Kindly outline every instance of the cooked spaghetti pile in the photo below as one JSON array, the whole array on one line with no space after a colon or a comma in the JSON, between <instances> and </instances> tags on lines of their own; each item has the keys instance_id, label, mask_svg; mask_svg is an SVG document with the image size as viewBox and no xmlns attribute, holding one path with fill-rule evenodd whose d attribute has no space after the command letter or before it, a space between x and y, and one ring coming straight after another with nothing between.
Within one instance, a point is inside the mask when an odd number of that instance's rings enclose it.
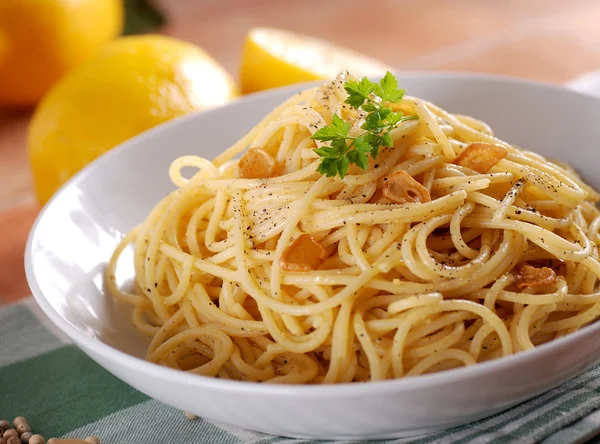
<instances>
[{"instance_id":1,"label":"cooked spaghetti pile","mask_svg":"<svg viewBox=\"0 0 600 444\"><path fill-rule=\"evenodd\" d=\"M486 124L471 117L449 113L424 100L406 96L385 104L369 91L368 106L352 106L345 86L358 81L346 72L330 83L299 93L276 109L239 142L212 161L194 156L178 158L169 171L178 189L159 202L144 222L123 238L108 267L109 286L116 297L134 306L132 318L138 330L152 338L147 357L150 361L194 373L230 379L284 383L330 383L377 380L417 375L476 363L527 350L578 329L600 317L598 244L600 219L595 203L600 197L573 170L495 138ZM120 254L132 244L134 252L136 290L132 294L117 288L114 276ZM371 132L381 143L378 152L364 150L369 110L401 116L380 133ZM322 137L324 128L339 128L342 139ZM183 167L196 167L196 173L188 181L180 172Z\"/></svg>"}]
</instances>

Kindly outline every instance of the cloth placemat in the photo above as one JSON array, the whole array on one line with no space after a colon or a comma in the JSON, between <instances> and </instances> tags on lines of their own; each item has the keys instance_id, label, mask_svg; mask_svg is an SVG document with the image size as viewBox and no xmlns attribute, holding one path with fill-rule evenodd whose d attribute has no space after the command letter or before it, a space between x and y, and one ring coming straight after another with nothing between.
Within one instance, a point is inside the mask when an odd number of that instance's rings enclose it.
<instances>
[{"instance_id":1,"label":"cloth placemat","mask_svg":"<svg viewBox=\"0 0 600 444\"><path fill-rule=\"evenodd\" d=\"M20 303L0 309L0 419L11 419L20 415L27 417L34 431L46 437L83 438L89 435L99 436L103 444L150 444L155 443L218 444L314 444L327 441L302 440L278 437L199 419L194 421L188 420L182 412L151 399L111 375L82 352L54 327L41 311L33 299L29 298ZM409 444L482 443L519 443L570 444L587 442L600 433L600 402L600 365L559 387L509 410L480 421L444 432L417 438L364 442Z\"/></svg>"}]
</instances>

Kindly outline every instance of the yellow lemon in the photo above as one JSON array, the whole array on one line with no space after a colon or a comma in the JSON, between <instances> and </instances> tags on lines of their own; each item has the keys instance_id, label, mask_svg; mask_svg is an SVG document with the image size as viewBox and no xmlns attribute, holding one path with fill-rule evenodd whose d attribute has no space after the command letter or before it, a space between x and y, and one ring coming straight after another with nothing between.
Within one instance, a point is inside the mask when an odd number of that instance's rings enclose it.
<instances>
[{"instance_id":1,"label":"yellow lemon","mask_svg":"<svg viewBox=\"0 0 600 444\"><path fill-rule=\"evenodd\" d=\"M361 75L381 75L392 68L378 61L358 53L322 40L282 30L270 28L253 28L246 36L242 56L240 76L242 92L248 93L305 81L332 78L342 71L347 69Z\"/></svg>"},{"instance_id":2,"label":"yellow lemon","mask_svg":"<svg viewBox=\"0 0 600 444\"><path fill-rule=\"evenodd\" d=\"M107 45L97 56L85 63L61 80L40 103L33 116L28 135L28 149L37 195L40 202L44 204L60 186L81 168L118 144L152 127L176 117L225 103L238 95L237 88L227 72L202 50L194 45L163 36L151 35L117 39Z\"/></svg>"},{"instance_id":3,"label":"yellow lemon","mask_svg":"<svg viewBox=\"0 0 600 444\"><path fill-rule=\"evenodd\" d=\"M121 0L0 0L0 105L22 106L36 103L51 86L66 73L98 51L106 42L120 34L123 26L123 9Z\"/></svg>"}]
</instances>

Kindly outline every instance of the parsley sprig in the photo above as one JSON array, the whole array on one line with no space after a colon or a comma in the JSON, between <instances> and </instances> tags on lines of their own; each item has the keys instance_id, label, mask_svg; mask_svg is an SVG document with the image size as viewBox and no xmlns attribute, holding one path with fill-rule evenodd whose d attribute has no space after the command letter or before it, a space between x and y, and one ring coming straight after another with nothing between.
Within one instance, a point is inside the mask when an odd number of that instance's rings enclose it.
<instances>
[{"instance_id":1,"label":"parsley sprig","mask_svg":"<svg viewBox=\"0 0 600 444\"><path fill-rule=\"evenodd\" d=\"M322 159L317 171L329 177L339 174L341 178L345 176L351 163L357 165L365 171L368 165L367 153L373 159L377 158L380 147L392 147L393 143L390 133L398 124L404 121L418 119L417 115L405 116L400 112L393 111L386 103L399 103L403 98L405 90L398 88L397 79L388 71L379 83L372 82L365 77L359 81L348 81L343 84L348 96L345 102L357 110L361 110L367 113L361 129L366 131L356 137L349 136L351 124L334 113L331 124L320 129L313 134L312 139L330 143L314 150Z\"/></svg>"}]
</instances>

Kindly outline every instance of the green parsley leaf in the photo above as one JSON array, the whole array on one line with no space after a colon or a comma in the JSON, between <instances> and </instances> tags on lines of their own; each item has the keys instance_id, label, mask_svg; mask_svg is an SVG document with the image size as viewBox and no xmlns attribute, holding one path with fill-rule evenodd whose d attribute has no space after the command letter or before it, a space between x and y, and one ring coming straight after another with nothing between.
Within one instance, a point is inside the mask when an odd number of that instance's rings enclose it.
<instances>
[{"instance_id":1,"label":"green parsley leaf","mask_svg":"<svg viewBox=\"0 0 600 444\"><path fill-rule=\"evenodd\" d=\"M359 155L359 152L355 150L350 150L346 155L347 158L349 159L350 163L355 164L357 163L357 159Z\"/></svg>"},{"instance_id":2,"label":"green parsley leaf","mask_svg":"<svg viewBox=\"0 0 600 444\"><path fill-rule=\"evenodd\" d=\"M418 119L417 115L405 116L400 112L395 112L385 104L401 102L405 91L398 88L397 79L388 71L385 76L377 83L371 82L365 77L359 81L348 81L343 85L348 95L345 102L357 110L367 113L361 126L365 132L355 137L349 135L352 125L338 115L333 115L331 125L325 126L314 133L312 138L328 144L314 150L322 158L317 171L329 177L339 176L343 179L348 171L350 165L355 164L365 171L368 167L368 159L367 154L373 159L377 158L380 147L394 147L391 132L398 124L404 121Z\"/></svg>"},{"instance_id":3,"label":"green parsley leaf","mask_svg":"<svg viewBox=\"0 0 600 444\"><path fill-rule=\"evenodd\" d=\"M377 112L382 120L387 120L388 118L393 112L391 109L387 108L380 108Z\"/></svg>"},{"instance_id":4,"label":"green parsley leaf","mask_svg":"<svg viewBox=\"0 0 600 444\"><path fill-rule=\"evenodd\" d=\"M367 115L363 124L360 128L373 132L379 132L384 129L386 125L382 120L378 112L374 112Z\"/></svg>"},{"instance_id":5,"label":"green parsley leaf","mask_svg":"<svg viewBox=\"0 0 600 444\"><path fill-rule=\"evenodd\" d=\"M383 103L387 102L391 102L396 103L400 102L404 96L405 90L398 88L398 84L396 78L388 71L384 77L380 80L379 85L376 85L374 89L375 94L381 98Z\"/></svg>"},{"instance_id":6,"label":"green parsley leaf","mask_svg":"<svg viewBox=\"0 0 600 444\"><path fill-rule=\"evenodd\" d=\"M350 104L352 107L357 108L361 107L366 100L368 100L369 96L374 90L377 85L366 78L368 77L364 77L360 82L351 81L345 82L344 88L348 94L348 98L346 99L346 103Z\"/></svg>"},{"instance_id":7,"label":"green parsley leaf","mask_svg":"<svg viewBox=\"0 0 600 444\"><path fill-rule=\"evenodd\" d=\"M348 151L347 157L350 163L358 165L361 169L366 170L366 169L368 165L368 159L365 153L359 151L353 150L349 152Z\"/></svg>"},{"instance_id":8,"label":"green parsley leaf","mask_svg":"<svg viewBox=\"0 0 600 444\"><path fill-rule=\"evenodd\" d=\"M311 138L322 141L331 141L339 138L343 138L347 136L349 131L351 127L351 124L342 119L339 115L334 114L332 118L332 123L330 126L326 126L320 129L313 134Z\"/></svg>"},{"instance_id":9,"label":"green parsley leaf","mask_svg":"<svg viewBox=\"0 0 600 444\"><path fill-rule=\"evenodd\" d=\"M366 135L362 135L355 139L354 144L354 149L358 151L363 153L367 153L371 151L372 147L368 141Z\"/></svg>"},{"instance_id":10,"label":"green parsley leaf","mask_svg":"<svg viewBox=\"0 0 600 444\"><path fill-rule=\"evenodd\" d=\"M367 134L366 139L372 148L371 147L370 155L373 159L377 158L379 151L379 147L384 144L383 143L383 136L381 136L377 134L376 134L371 133Z\"/></svg>"},{"instance_id":11,"label":"green parsley leaf","mask_svg":"<svg viewBox=\"0 0 600 444\"><path fill-rule=\"evenodd\" d=\"M332 147L328 146L324 147L313 150L321 157L326 158L337 158L339 155L336 149Z\"/></svg>"},{"instance_id":12,"label":"green parsley leaf","mask_svg":"<svg viewBox=\"0 0 600 444\"><path fill-rule=\"evenodd\" d=\"M337 162L338 163L337 167L338 171L339 174L342 179L344 178L348 170L350 164L350 160L345 156L340 158Z\"/></svg>"},{"instance_id":13,"label":"green parsley leaf","mask_svg":"<svg viewBox=\"0 0 600 444\"><path fill-rule=\"evenodd\" d=\"M366 141L373 147L377 146L378 147L382 145L383 143L383 136L382 136L378 134L371 133L367 133L365 137Z\"/></svg>"},{"instance_id":14,"label":"green parsley leaf","mask_svg":"<svg viewBox=\"0 0 600 444\"><path fill-rule=\"evenodd\" d=\"M402 122L405 121L409 121L418 120L419 118L419 116L417 115L412 115L408 116L403 116L401 120Z\"/></svg>"},{"instance_id":15,"label":"green parsley leaf","mask_svg":"<svg viewBox=\"0 0 600 444\"><path fill-rule=\"evenodd\" d=\"M345 137L344 139L338 139L331 141L331 145L335 151L338 157L342 155L347 151L348 148Z\"/></svg>"},{"instance_id":16,"label":"green parsley leaf","mask_svg":"<svg viewBox=\"0 0 600 444\"><path fill-rule=\"evenodd\" d=\"M369 102L360 107L362 110L369 113L377 110L378 109L376 105L370 102Z\"/></svg>"},{"instance_id":17,"label":"green parsley leaf","mask_svg":"<svg viewBox=\"0 0 600 444\"><path fill-rule=\"evenodd\" d=\"M393 141L389 132L387 132L383 134L381 146L388 147L392 147L393 145Z\"/></svg>"},{"instance_id":18,"label":"green parsley leaf","mask_svg":"<svg viewBox=\"0 0 600 444\"><path fill-rule=\"evenodd\" d=\"M389 116L387 120L388 124L392 126L395 126L402 121L403 115L401 112L392 112Z\"/></svg>"},{"instance_id":19,"label":"green parsley leaf","mask_svg":"<svg viewBox=\"0 0 600 444\"><path fill-rule=\"evenodd\" d=\"M337 163L336 165L337 159L333 158L324 158L321 162L317 170L319 173L324 174L328 177L334 177L338 172Z\"/></svg>"}]
</instances>

